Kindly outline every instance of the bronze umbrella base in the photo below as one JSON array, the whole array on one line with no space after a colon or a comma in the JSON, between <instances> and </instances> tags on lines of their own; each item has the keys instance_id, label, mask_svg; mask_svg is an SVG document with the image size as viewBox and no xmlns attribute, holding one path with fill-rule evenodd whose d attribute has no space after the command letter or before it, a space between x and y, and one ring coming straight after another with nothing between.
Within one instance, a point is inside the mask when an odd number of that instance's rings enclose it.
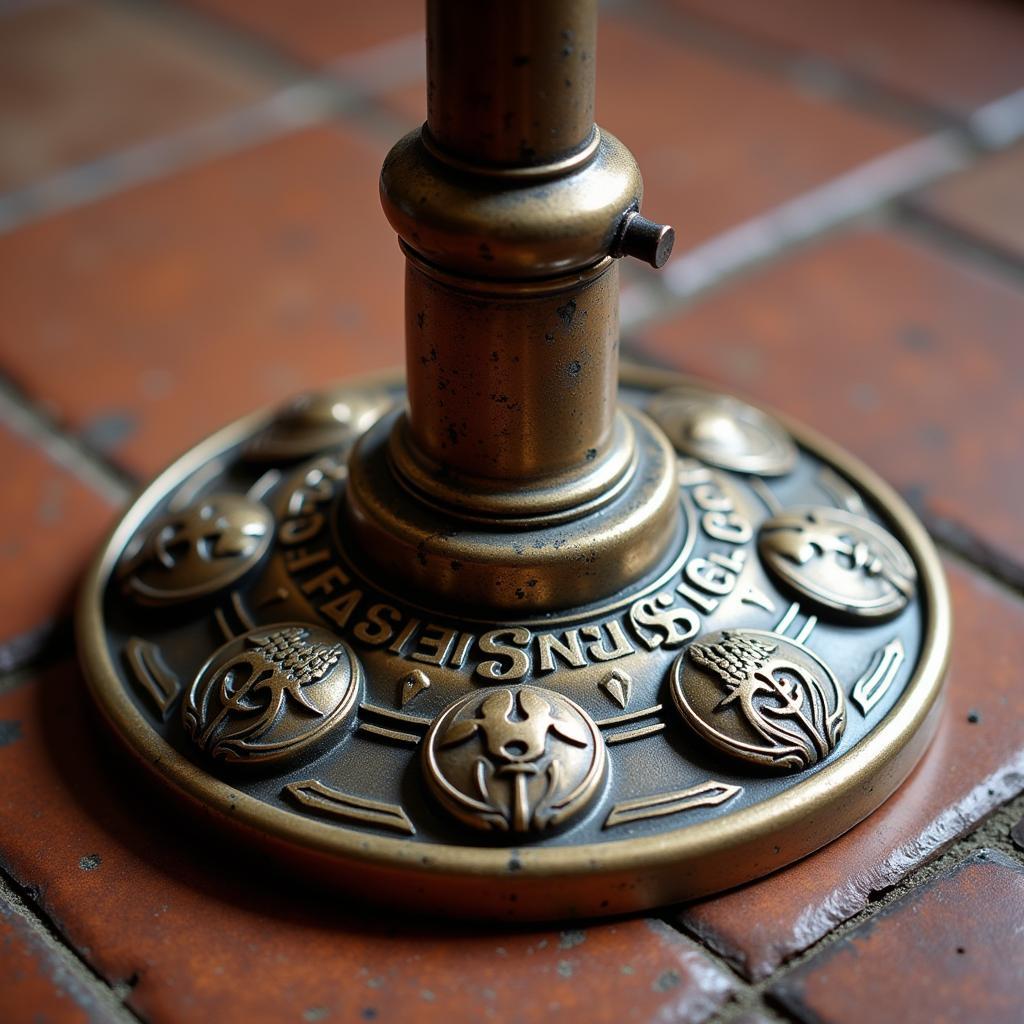
<instances>
[{"instance_id":1,"label":"bronze umbrella base","mask_svg":"<svg viewBox=\"0 0 1024 1024\"><path fill-rule=\"evenodd\" d=\"M538 918L621 913L701 895L765 874L831 841L876 808L908 774L934 730L950 633L948 599L936 555L920 524L893 491L857 462L805 428L673 374L618 369L618 257L636 256L660 268L669 257L674 232L641 216L642 180L628 149L593 123L594 0L482 4L474 0L436 0L428 5L429 123L394 146L381 172L381 198L406 254L406 377L354 382L235 423L178 460L141 495L116 529L89 576L78 619L82 659L94 696L116 735L157 778L206 817L314 875L380 901L449 914Z\"/></svg>"}]
</instances>

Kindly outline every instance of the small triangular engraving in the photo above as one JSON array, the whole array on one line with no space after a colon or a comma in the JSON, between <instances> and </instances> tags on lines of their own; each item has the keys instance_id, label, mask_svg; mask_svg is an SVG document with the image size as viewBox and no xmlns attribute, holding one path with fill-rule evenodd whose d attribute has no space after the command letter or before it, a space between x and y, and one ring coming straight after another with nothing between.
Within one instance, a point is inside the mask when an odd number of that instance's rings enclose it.
<instances>
[{"instance_id":1,"label":"small triangular engraving","mask_svg":"<svg viewBox=\"0 0 1024 1024\"><path fill-rule=\"evenodd\" d=\"M421 692L431 686L431 681L424 671L416 669L401 681L400 688L400 706L403 707L415 698Z\"/></svg>"},{"instance_id":2,"label":"small triangular engraving","mask_svg":"<svg viewBox=\"0 0 1024 1024\"><path fill-rule=\"evenodd\" d=\"M614 669L599 684L613 702L623 709L627 707L630 695L631 677L621 670Z\"/></svg>"}]
</instances>

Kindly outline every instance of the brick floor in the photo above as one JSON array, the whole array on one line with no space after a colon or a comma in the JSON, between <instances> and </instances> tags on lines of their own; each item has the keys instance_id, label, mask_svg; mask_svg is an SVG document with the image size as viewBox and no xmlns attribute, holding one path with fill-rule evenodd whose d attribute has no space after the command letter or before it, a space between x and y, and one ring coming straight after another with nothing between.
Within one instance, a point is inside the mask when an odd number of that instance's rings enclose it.
<instances>
[{"instance_id":1,"label":"brick floor","mask_svg":"<svg viewBox=\"0 0 1024 1024\"><path fill-rule=\"evenodd\" d=\"M994 851L980 850L961 864L881 912L878 916L798 969L772 990L773 997L806 1024L826 1020L833 1024L855 1024L868 1019L879 1024L903 1024L908 1021L927 1021L939 1024L969 1021L979 1024L1004 1024L1021 1019L1021 967L1024 962L1024 931L1020 926L1020 908L1024 899L1024 866Z\"/></svg>"},{"instance_id":2,"label":"brick floor","mask_svg":"<svg viewBox=\"0 0 1024 1024\"><path fill-rule=\"evenodd\" d=\"M868 905L874 894L892 887L970 830L1019 790L1024 772L1024 695L1021 691L1019 666L1024 656L1024 605L998 586L964 568L950 563L947 567L953 596L955 631L944 718L936 739L911 777L892 798L864 822L820 852L768 878L686 909L680 921L751 979L762 980L787 959L804 950Z\"/></svg>"},{"instance_id":3,"label":"brick floor","mask_svg":"<svg viewBox=\"0 0 1024 1024\"><path fill-rule=\"evenodd\" d=\"M439 921L404 921L355 907L350 897L295 891L302 878L279 878L261 861L246 858L192 828L169 828L164 802L158 808L109 749L106 734L98 732L77 669L64 666L0 696L0 721L18 723L17 739L0 749L0 831L4 836L0 860L20 884L38 889L44 911L101 976L116 984L134 978L128 1005L148 1021L214 1020L252 1023L304 1019L448 1022L454 1018L524 1022L548 1019L553 1012L600 1022L670 1020L701 1022L727 998L733 983L686 938L659 921L641 919L581 928L505 931L487 927L451 928Z\"/></svg>"},{"instance_id":4,"label":"brick floor","mask_svg":"<svg viewBox=\"0 0 1024 1024\"><path fill-rule=\"evenodd\" d=\"M24 391L53 408L70 429L133 472L146 477L211 430L259 406L337 377L403 361L402 260L377 198L377 178L385 147L349 132L327 127L304 131L0 237L0 309L0 359ZM56 291L60 303L46 301Z\"/></svg>"},{"instance_id":5,"label":"brick floor","mask_svg":"<svg viewBox=\"0 0 1024 1024\"><path fill-rule=\"evenodd\" d=\"M1019 342L1024 299L1021 289L962 260L891 231L851 230L777 261L645 331L639 340L639 351L777 407L834 437L899 487L933 525L951 535L969 532L1008 577L1024 581L1024 538L1018 514L1024 502L1019 439L1024 429L1024 351Z\"/></svg>"},{"instance_id":6,"label":"brick floor","mask_svg":"<svg viewBox=\"0 0 1024 1024\"><path fill-rule=\"evenodd\" d=\"M47 630L69 611L75 586L113 516L113 510L103 499L30 442L0 426L0 458L7 480L3 510L5 530L0 546L0 657L0 670L9 668L47 645Z\"/></svg>"},{"instance_id":7,"label":"brick floor","mask_svg":"<svg viewBox=\"0 0 1024 1024\"><path fill-rule=\"evenodd\" d=\"M0 146L0 192L13 189L71 166L94 160L120 148L163 135L238 108L268 93L278 82L264 72L232 62L203 39L185 34L170 21L126 5L110 6L86 3L16 5L13 13L0 13L0 124L7 139L18 143Z\"/></svg>"},{"instance_id":8,"label":"brick floor","mask_svg":"<svg viewBox=\"0 0 1024 1024\"><path fill-rule=\"evenodd\" d=\"M1024 261L1024 188L1020 185L1024 178L1024 145L1018 145L1011 149L991 156L965 172L934 186L913 200L916 208L1014 260Z\"/></svg>"},{"instance_id":9,"label":"brick floor","mask_svg":"<svg viewBox=\"0 0 1024 1024\"><path fill-rule=\"evenodd\" d=\"M829 62L916 99L961 114L969 113L974 107L1024 87L1024 66L1018 57L1024 44L1024 13L1018 4L987 0L969 4L958 0L902 0L898 4L879 0L777 0L769 5L757 0L663 0L668 3L791 48L822 63Z\"/></svg>"},{"instance_id":10,"label":"brick floor","mask_svg":"<svg viewBox=\"0 0 1024 1024\"><path fill-rule=\"evenodd\" d=\"M8 900L0 895L0 1011L6 1024L100 1024L103 1018L103 1010L87 987L68 968L59 956Z\"/></svg>"},{"instance_id":11,"label":"brick floor","mask_svg":"<svg viewBox=\"0 0 1024 1024\"><path fill-rule=\"evenodd\" d=\"M836 229L799 247L728 235L741 275L708 279L682 310L679 290L646 288L648 323L632 342L633 354L699 374L798 416L858 453L903 491L946 547L957 620L948 702L936 740L910 779L884 808L825 850L767 879L697 904L624 920L513 930L401 919L309 887L179 818L124 762L95 718L72 658L67 599L106 525L118 467L141 479L226 420L310 386L402 361L402 259L377 203L377 172L395 125L423 119L419 0L383 0L373 5L192 0L183 4L8 3L0 15L0 159L0 192L31 187L70 168L89 179L138 143L206 130L204 146L145 168L146 184L57 195L47 188L0 241L0 381L0 463L7 472L0 555L0 1020L225 1021L297 1020L786 1022L1017 1020L1023 995L1018 934L1024 827L1018 826L985 862L976 853L978 823L1024 787L1024 712L1019 683L1024 627L1024 502L1019 439L1024 432L1022 148L979 154L964 131L928 141L921 126L966 123L978 107L1024 86L1024 9L1002 0L784 1L632 0L603 5L598 119L635 149L647 184L646 212L677 224L679 253L811 194L814 216ZM949 143L967 170L883 206L871 175L842 176L921 143ZM851 188L872 224L844 225ZM945 850L954 870L933 879L931 861ZM30 908L5 899L3 872ZM263 110L257 132L243 112ZM1015 131L1011 103L1003 137Z\"/></svg>"}]
</instances>

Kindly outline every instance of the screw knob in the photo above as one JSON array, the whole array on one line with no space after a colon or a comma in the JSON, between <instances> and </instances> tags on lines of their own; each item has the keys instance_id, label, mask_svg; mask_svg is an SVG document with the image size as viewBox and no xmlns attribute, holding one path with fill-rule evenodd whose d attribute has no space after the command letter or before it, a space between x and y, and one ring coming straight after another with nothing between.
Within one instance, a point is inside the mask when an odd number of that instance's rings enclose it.
<instances>
[{"instance_id":1,"label":"screw knob","mask_svg":"<svg viewBox=\"0 0 1024 1024\"><path fill-rule=\"evenodd\" d=\"M671 226L659 224L646 218L635 211L629 211L624 216L613 255L618 256L628 255L644 261L656 269L663 267L670 257L675 241L675 231Z\"/></svg>"}]
</instances>

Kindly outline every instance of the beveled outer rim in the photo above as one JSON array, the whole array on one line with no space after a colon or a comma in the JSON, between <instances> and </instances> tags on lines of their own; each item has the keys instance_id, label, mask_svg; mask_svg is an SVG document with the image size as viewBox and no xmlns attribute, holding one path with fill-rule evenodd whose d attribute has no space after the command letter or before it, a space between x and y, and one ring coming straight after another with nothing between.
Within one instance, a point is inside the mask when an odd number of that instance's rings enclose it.
<instances>
[{"instance_id":1,"label":"beveled outer rim","mask_svg":"<svg viewBox=\"0 0 1024 1024\"><path fill-rule=\"evenodd\" d=\"M712 893L759 877L809 854L850 829L885 801L913 769L937 729L952 623L949 595L939 558L923 526L897 493L861 462L815 432L769 409L801 445L856 482L899 535L919 569L925 627L918 667L896 705L856 747L802 782L761 803L661 835L565 847L483 848L421 843L366 833L284 812L237 790L186 759L157 734L126 692L108 653L103 620L103 592L121 550L150 510L195 468L270 423L274 409L251 414L222 429L179 458L144 489L111 532L84 579L77 606L76 629L80 661L94 699L118 738L154 775L205 816L289 862L302 864L312 875L405 909L441 911L449 915L537 920L630 912ZM627 387L659 389L695 380L667 370L625 366L620 382ZM354 387L398 386L401 375L387 372L352 380Z\"/></svg>"}]
</instances>

